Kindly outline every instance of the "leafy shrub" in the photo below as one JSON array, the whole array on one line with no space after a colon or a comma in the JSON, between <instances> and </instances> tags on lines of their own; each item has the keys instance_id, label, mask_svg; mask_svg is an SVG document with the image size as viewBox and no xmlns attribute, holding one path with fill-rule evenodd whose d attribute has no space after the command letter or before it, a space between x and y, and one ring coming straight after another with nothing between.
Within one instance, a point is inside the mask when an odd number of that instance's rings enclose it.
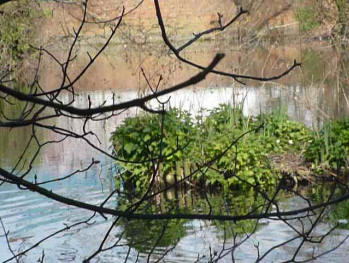
<instances>
[{"instance_id":1,"label":"leafy shrub","mask_svg":"<svg viewBox=\"0 0 349 263\"><path fill-rule=\"evenodd\" d=\"M269 115L262 115L257 118L264 122L263 135L263 139L267 143L266 146L270 152L274 148L273 152L282 153L290 151L300 151L304 149L311 139L311 135L310 130L300 123L290 120L287 115L283 112L275 112Z\"/></svg>"},{"instance_id":2,"label":"leafy shrub","mask_svg":"<svg viewBox=\"0 0 349 263\"><path fill-rule=\"evenodd\" d=\"M349 119L345 119L341 120L324 124L323 128L318 133L314 132L312 141L304 154L306 159L310 162L314 163L314 167L318 170L327 169L333 169L338 171L342 168L348 168L348 162L347 157L349 153Z\"/></svg>"},{"instance_id":3,"label":"leafy shrub","mask_svg":"<svg viewBox=\"0 0 349 263\"><path fill-rule=\"evenodd\" d=\"M126 119L122 125L116 129L111 138L114 146L114 153L120 160L127 160L127 162L119 161L118 164L124 171L122 180L127 181L140 187L146 185L149 180L152 173L152 163L150 160L156 160L161 154L164 158L160 172L165 175L170 173L174 173L176 168L176 162L183 161L190 155L190 149L188 145L194 135L194 130L192 120L189 113L172 109L164 115L163 132L161 128L162 116L149 114Z\"/></svg>"},{"instance_id":4,"label":"leafy shrub","mask_svg":"<svg viewBox=\"0 0 349 263\"><path fill-rule=\"evenodd\" d=\"M267 115L261 115L255 118L244 117L241 110L235 109L230 105L222 105L210 111L207 117L198 116L195 123L189 113L178 110L172 108L165 116L163 133L164 137L161 141L161 116L145 115L126 119L123 125L117 128L112 137L115 153L118 158L130 161L131 163L117 162L124 172L122 180L140 188L148 185L150 177L153 173L151 169L152 163L148 160L160 156L160 148L164 157L159 172L164 181L168 174L181 177L186 171L186 175L202 166L215 160L208 168L194 174L193 178L194 182L229 189L237 189L248 188L252 185L259 185L266 188L276 183L279 174L269 164L269 154L282 154L290 152L305 152L313 139L311 131L302 124L292 121L282 112L277 112ZM232 142L245 133L247 134L233 144ZM338 144L333 144L335 148Z\"/></svg>"},{"instance_id":5,"label":"leafy shrub","mask_svg":"<svg viewBox=\"0 0 349 263\"><path fill-rule=\"evenodd\" d=\"M231 149L218 159L214 166L221 171L225 171L228 176L223 177L220 173L208 171L204 177L208 184L218 184L225 187L246 187L247 185L242 182L247 182L252 185L261 185L263 188L273 184L277 181L278 174L271 168L268 156L273 153L280 154L291 151L299 151L305 148L311 137L310 131L302 124L292 121L282 112L277 112L267 115L261 115L256 118L244 117L240 110L234 109L228 105L222 105L218 108L214 109L203 124L205 130L210 129L216 131L204 136L199 137L206 141L200 145L203 145L204 160L210 160L217 156L226 149L234 139L249 130L255 129L255 131L247 134ZM264 122L263 128L258 130L256 129ZM197 177L202 177L202 174L198 174Z\"/></svg>"}]
</instances>

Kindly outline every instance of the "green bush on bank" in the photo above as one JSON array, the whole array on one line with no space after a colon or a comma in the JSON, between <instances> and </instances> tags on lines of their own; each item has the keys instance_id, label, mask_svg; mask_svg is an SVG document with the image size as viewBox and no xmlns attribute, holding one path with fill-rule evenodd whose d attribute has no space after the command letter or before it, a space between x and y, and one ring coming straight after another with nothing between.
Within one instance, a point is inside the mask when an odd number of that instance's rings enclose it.
<instances>
[{"instance_id":1,"label":"green bush on bank","mask_svg":"<svg viewBox=\"0 0 349 263\"><path fill-rule=\"evenodd\" d=\"M194 136L195 131L190 114L179 110L174 109L168 112L163 120L163 130L161 129L162 125L162 117L158 115L148 114L131 118L127 118L124 122L112 135L112 139L115 150L115 155L120 159L129 161L127 162L117 162L125 171L123 175L125 180L132 185L143 186L148 182L150 177L153 173L152 168L153 161L156 162L161 153L165 160L162 164L160 171L163 174L175 173L176 163L185 161L190 154L191 148L185 146L191 143L191 136Z\"/></svg>"},{"instance_id":2,"label":"green bush on bank","mask_svg":"<svg viewBox=\"0 0 349 263\"><path fill-rule=\"evenodd\" d=\"M118 184L125 182L140 189L149 184L150 177L153 173L151 159L158 158L161 148L163 160L158 172L164 181L171 175L181 179L213 159L217 159L211 167L203 169L193 175L193 183L199 183L229 189L240 189L249 187L246 183L267 187L276 183L279 175L271 166L268 158L270 154L280 154L292 152L304 152L313 140L312 132L302 124L289 120L285 114L279 112L267 115L261 115L255 118L243 116L242 111L229 105L223 105L210 111L207 117L199 116L194 121L189 113L175 109L169 110L164 119L163 137L161 141L161 130L162 116L145 114L144 115L126 119L123 125L117 128L112 136L115 155L120 159L134 163L118 161L118 165L123 171L122 178L118 178ZM235 139L250 130L253 130L245 135L236 144L231 145ZM263 128L258 129L263 122Z\"/></svg>"}]
</instances>

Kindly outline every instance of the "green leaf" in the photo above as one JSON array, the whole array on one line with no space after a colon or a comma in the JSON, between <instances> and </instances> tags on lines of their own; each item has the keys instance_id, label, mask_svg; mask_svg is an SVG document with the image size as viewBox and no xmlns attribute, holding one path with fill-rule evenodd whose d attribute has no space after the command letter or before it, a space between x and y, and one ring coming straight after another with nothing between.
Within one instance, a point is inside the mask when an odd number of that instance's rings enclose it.
<instances>
[{"instance_id":1,"label":"green leaf","mask_svg":"<svg viewBox=\"0 0 349 263\"><path fill-rule=\"evenodd\" d=\"M132 143L128 143L124 145L124 150L129 154L135 149L134 145Z\"/></svg>"}]
</instances>

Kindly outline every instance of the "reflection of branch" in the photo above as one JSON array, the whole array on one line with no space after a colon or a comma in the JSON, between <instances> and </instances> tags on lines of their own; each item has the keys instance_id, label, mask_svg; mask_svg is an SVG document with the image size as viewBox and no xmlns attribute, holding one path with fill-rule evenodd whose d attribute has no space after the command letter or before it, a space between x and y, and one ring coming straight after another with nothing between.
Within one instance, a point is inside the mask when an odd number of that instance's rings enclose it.
<instances>
[{"instance_id":1,"label":"reflection of branch","mask_svg":"<svg viewBox=\"0 0 349 263\"><path fill-rule=\"evenodd\" d=\"M29 248L6 260L3 263L9 262L10 261L17 257L24 255L28 252L37 247L42 243L47 240L63 232L80 225L85 224L89 225L91 220L95 217L95 212L93 215L86 220L81 221L73 224L71 225L67 225L63 228L47 236L36 243Z\"/></svg>"},{"instance_id":2,"label":"reflection of branch","mask_svg":"<svg viewBox=\"0 0 349 263\"><path fill-rule=\"evenodd\" d=\"M13 258L17 261L15 262L19 263L19 259L20 257L14 253L13 249L11 247L10 242L8 237L9 233L10 232L6 230L1 217L0 216L0 221L4 235L6 239L6 242L9 250L13 256Z\"/></svg>"},{"instance_id":3,"label":"reflection of branch","mask_svg":"<svg viewBox=\"0 0 349 263\"><path fill-rule=\"evenodd\" d=\"M93 159L89 165L85 168L80 170L80 169L77 170L65 176L58 178L45 181L41 182L37 182L36 185L41 185L50 183L55 182L62 181L71 177L79 173L82 173L87 171L93 166L99 163L100 162Z\"/></svg>"}]
</instances>

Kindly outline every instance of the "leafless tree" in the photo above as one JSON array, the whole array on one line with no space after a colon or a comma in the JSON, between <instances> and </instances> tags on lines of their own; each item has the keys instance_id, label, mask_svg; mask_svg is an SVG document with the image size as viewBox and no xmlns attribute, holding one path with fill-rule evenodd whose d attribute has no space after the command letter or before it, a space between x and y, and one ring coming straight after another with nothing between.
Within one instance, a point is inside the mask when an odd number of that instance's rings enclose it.
<instances>
[{"instance_id":1,"label":"leafless tree","mask_svg":"<svg viewBox=\"0 0 349 263\"><path fill-rule=\"evenodd\" d=\"M67 206L82 209L90 213L87 217L46 235L31 246L18 251L12 247L9 238L12 229L6 229L6 221L0 218L3 235L6 240L12 256L3 262L18 262L25 261L25 257L53 237L74 230L97 224L102 219L107 220L110 224L94 251L86 251L84 262L91 262L107 251L115 249L122 249L125 262L129 261L166 262L166 257L175 249L176 245L168 245L159 252L154 250L160 245L171 225L175 225L181 220L202 220L199 222L215 222L223 227L224 233L220 251L209 251L205 254L198 254L196 262L239 261L236 257L237 250L247 242L256 232L259 224L266 221L283 223L289 229L290 233L286 240L267 249L262 249L260 243L255 243L254 257L256 262L266 262L269 255L293 242L297 245L290 258L279 259L285 262L307 262L329 253L345 242L346 238L324 250L314 250L305 257L301 249L308 249L313 244L324 242L337 227L333 227L324 233L318 233L317 228L331 206L348 199L349 195L344 185L340 185L343 194L338 196L337 187L321 202L315 204L300 191L295 191L285 186L285 181L281 180L272 192L266 192L257 185L253 185L234 174L229 174L224 170L215 170L222 176L235 176L243 183L254 189L256 194L262 201L245 213L237 215L232 212L234 206L227 199L219 214L212 212L210 201L205 190L200 191L204 196L209 213L192 213L178 212L174 206L156 211L148 212L146 208L159 201L160 196L167 191L187 184L193 176L208 169L215 169L213 164L231 150L239 151L237 143L246 133L236 138L219 154L212 159L199 164L184 177L174 183L154 188L157 183L161 164L169 157L162 153L161 144L157 155L149 154L148 162L151 168L151 176L149 185L139 198L129 200L126 206L114 208L113 199L128 194L121 189L112 189L106 198L100 203L81 201L50 190L50 185L55 184L91 170L100 164L100 160L94 159L84 168L73 170L54 179L44 180L41 174L35 174L33 166L40 153L49 145L60 144L67 140L75 140L87 145L93 150L113 161L130 162L112 154L98 144L98 137L94 130L88 128L90 123L106 121L113 122L115 118L126 111L136 108L148 113L159 115L163 121L166 117L166 105L168 101L162 102L160 97L188 87L203 81L210 73L229 78L242 85L249 80L265 82L280 79L301 65L295 60L288 69L275 76L263 77L237 74L233 72L219 70L217 66L224 58L224 54L218 52L206 66L190 60L182 52L204 36L217 32L222 33L235 22L248 14L248 10L240 8L235 15L218 13L216 26L199 33L195 33L191 39L177 46L169 39L159 0L153 0L155 13L162 39L171 55L183 63L199 71L186 80L173 86L160 88L149 81L146 72L142 72L149 89L147 94L138 98L119 102L113 96L112 103L96 105L92 98L88 97L88 106L84 108L77 107L75 103L78 95L75 87L111 42L114 36L122 26L125 15L133 11L123 8L119 16L107 21L97 21L110 26L109 36L104 43L95 54L87 53L88 61L78 75L71 75L71 65L76 58L76 49L83 30L87 23L98 23L88 19L88 0L82 2L84 11L79 28L73 31L70 47L65 59L61 60L47 49L37 46L38 62L33 79L27 86L26 91L15 89L11 82L7 81L8 72L2 72L0 78L0 99L2 103L0 125L1 133L10 133L12 129L28 128L32 133L13 167L0 167L0 188L10 184L16 185L21 191L30 191ZM48 90L40 85L39 74L42 60L45 55L53 60L60 69L62 78L59 87L53 90ZM138 233L127 233L127 226L143 225L139 222L145 222L149 225L156 225L160 230L153 239L156 243L150 243L137 237ZM288 208L280 205L280 196L286 192L291 192L304 202L300 208ZM82 123L78 130L54 124L58 119L66 119ZM149 244L147 251L138 251L131 258L131 250L142 244ZM48 131L56 136L52 139L42 139L39 134L43 131ZM250 229L237 231L240 222L250 222ZM70 101L62 101L63 94L69 94ZM45 262L45 251L42 252L39 262ZM35 145L35 151L29 152L30 145ZM16 114L10 114L8 109L14 108ZM140 1L136 8L141 8L144 1ZM6 4L6 0L0 1L0 5ZM155 101L159 107L152 106ZM257 130L253 129L247 133Z\"/></svg>"}]
</instances>

